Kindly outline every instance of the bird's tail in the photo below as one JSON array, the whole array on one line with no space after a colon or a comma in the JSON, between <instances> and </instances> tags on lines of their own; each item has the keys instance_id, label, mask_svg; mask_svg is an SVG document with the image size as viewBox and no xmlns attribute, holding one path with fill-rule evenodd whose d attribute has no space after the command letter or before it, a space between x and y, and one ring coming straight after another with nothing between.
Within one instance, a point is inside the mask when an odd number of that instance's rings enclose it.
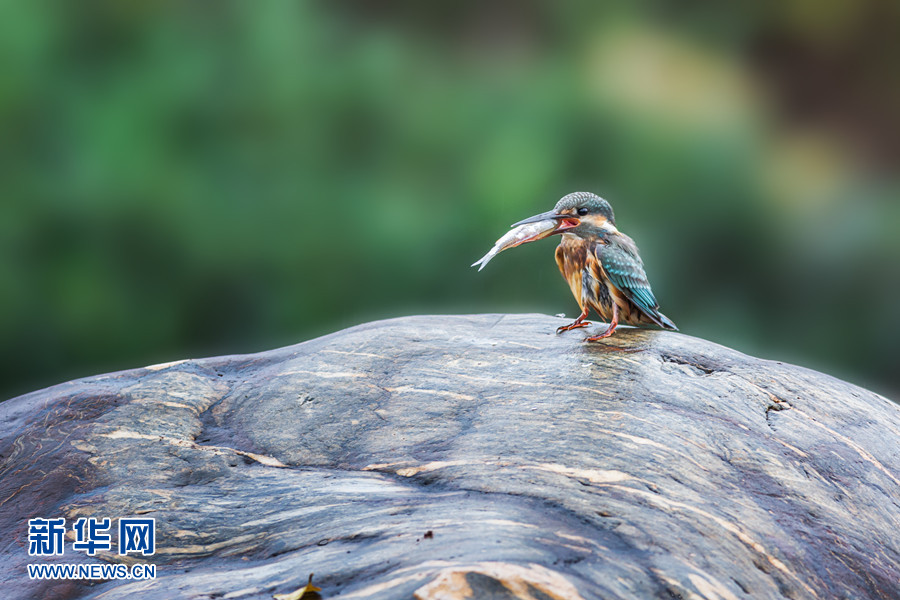
<instances>
[{"instance_id":1,"label":"bird's tail","mask_svg":"<svg viewBox=\"0 0 900 600\"><path fill-rule=\"evenodd\" d=\"M665 329L675 330L677 331L678 329L674 322L663 314L659 312L657 312L659 319L659 324Z\"/></svg>"}]
</instances>

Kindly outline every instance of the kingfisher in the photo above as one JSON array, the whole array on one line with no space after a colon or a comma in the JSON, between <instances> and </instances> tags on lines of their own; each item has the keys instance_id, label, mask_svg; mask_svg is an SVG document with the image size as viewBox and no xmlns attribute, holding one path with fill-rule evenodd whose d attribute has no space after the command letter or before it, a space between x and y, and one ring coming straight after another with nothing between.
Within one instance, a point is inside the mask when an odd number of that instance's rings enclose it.
<instances>
[{"instance_id":1,"label":"kingfisher","mask_svg":"<svg viewBox=\"0 0 900 600\"><path fill-rule=\"evenodd\" d=\"M676 325L659 310L659 305L652 291L635 242L628 236L617 229L612 206L604 199L590 192L574 192L561 198L553 210L519 221L513 227L550 220L556 221L556 225L548 235L561 234L562 239L555 253L556 262L581 309L581 313L575 321L557 329L557 333L592 325L587 319L592 308L608 325L607 329L598 335L587 337L584 341L593 342L612 336L619 322L635 326L655 325L664 329L677 330Z\"/></svg>"}]
</instances>

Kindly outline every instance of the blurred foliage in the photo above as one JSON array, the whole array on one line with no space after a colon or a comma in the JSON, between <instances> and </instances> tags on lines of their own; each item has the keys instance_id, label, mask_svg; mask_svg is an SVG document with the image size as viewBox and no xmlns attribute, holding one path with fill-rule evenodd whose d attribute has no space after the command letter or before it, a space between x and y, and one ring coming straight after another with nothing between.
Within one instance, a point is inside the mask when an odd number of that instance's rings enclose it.
<instances>
[{"instance_id":1,"label":"blurred foliage","mask_svg":"<svg viewBox=\"0 0 900 600\"><path fill-rule=\"evenodd\" d=\"M549 239L502 254L481 274L468 267L515 221L550 208L561 195L581 188L611 200L620 227L638 241L662 308L684 331L754 354L816 367L894 395L899 389L900 199L900 101L898 4L871 0L833 2L631 3L450 2L331 2L4 2L0 17L0 340L1 398L73 377L189 356L260 351L377 318L419 313L536 311L574 315L578 310L554 263Z\"/></svg>"}]
</instances>

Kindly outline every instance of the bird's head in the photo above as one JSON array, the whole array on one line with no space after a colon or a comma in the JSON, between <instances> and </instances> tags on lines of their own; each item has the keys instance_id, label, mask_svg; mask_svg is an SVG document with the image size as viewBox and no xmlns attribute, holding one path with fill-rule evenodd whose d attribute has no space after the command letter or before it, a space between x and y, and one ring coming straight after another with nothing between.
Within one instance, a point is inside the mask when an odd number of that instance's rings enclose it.
<instances>
[{"instance_id":1,"label":"bird's head","mask_svg":"<svg viewBox=\"0 0 900 600\"><path fill-rule=\"evenodd\" d=\"M594 194L587 192L575 192L565 196L559 200L553 210L531 217L514 224L514 226L551 219L556 219L558 224L552 234L568 233L586 239L600 238L611 233L616 233L615 220L612 208L606 200Z\"/></svg>"}]
</instances>

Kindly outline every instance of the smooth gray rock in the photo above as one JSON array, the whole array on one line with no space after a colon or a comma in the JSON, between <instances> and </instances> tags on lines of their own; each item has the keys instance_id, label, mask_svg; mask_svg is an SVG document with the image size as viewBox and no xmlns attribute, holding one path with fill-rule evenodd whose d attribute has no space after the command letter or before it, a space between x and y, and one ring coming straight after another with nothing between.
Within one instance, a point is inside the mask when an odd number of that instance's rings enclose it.
<instances>
[{"instance_id":1,"label":"smooth gray rock","mask_svg":"<svg viewBox=\"0 0 900 600\"><path fill-rule=\"evenodd\" d=\"M270 598L305 586L311 572L323 598L699 598L732 600L738 598L900 598L900 409L881 396L814 371L751 357L684 334L623 328L604 343L583 345L584 330L555 335L563 320L537 314L409 317L367 324L283 349L252 355L184 361L66 383L0 404L0 586L4 598L174 599L179 598ZM115 551L90 558L67 545L65 556L52 559L27 556L27 519L37 517L118 517L155 517L158 526L155 581L72 582L28 580L25 563L122 561Z\"/></svg>"}]
</instances>

